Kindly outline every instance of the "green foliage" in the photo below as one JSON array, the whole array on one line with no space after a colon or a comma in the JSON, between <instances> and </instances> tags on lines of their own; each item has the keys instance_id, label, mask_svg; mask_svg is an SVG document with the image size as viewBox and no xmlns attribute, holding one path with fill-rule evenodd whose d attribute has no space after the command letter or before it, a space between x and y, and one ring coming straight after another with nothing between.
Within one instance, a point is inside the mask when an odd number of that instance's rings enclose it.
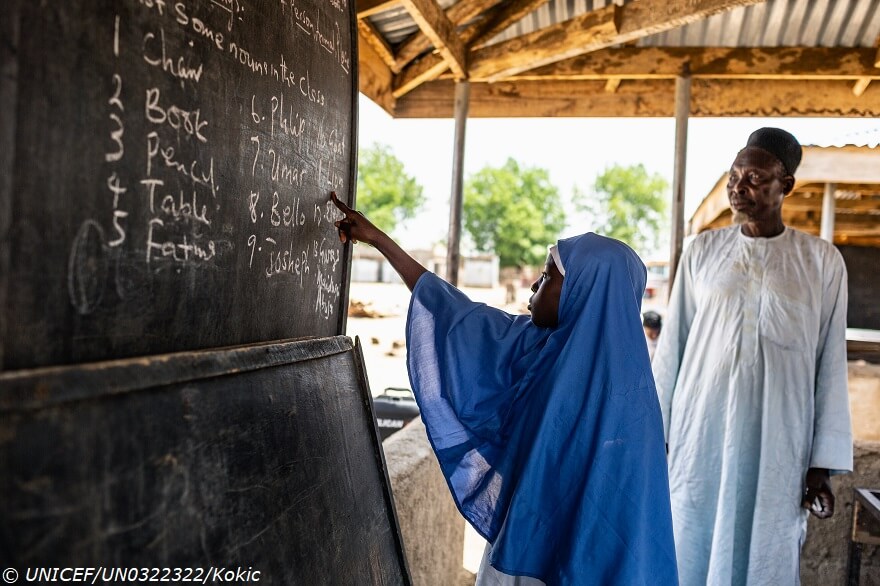
<instances>
[{"instance_id":1,"label":"green foliage","mask_svg":"<svg viewBox=\"0 0 880 586\"><path fill-rule=\"evenodd\" d=\"M548 245L556 242L559 233L565 226L565 215L558 189L550 182L547 170L539 168L522 168L514 159L510 159L500 168L486 167L469 177L464 186L463 203L464 228L472 239L477 249L484 252L494 251L499 257L501 266L542 265L546 259Z\"/></svg>"},{"instance_id":2,"label":"green foliage","mask_svg":"<svg viewBox=\"0 0 880 586\"><path fill-rule=\"evenodd\" d=\"M658 246L660 233L667 225L666 211L669 185L663 176L656 174L649 175L642 164L632 166L612 165L595 179L592 202L581 192L576 189L574 199L577 207L593 216L596 232L622 241L642 253Z\"/></svg>"},{"instance_id":3,"label":"green foliage","mask_svg":"<svg viewBox=\"0 0 880 586\"><path fill-rule=\"evenodd\" d=\"M388 146L375 143L369 147L359 150L358 159L358 173L356 203L358 209L366 215L377 227L386 232L391 232L402 221L412 218L425 202L422 186L411 176L406 173L402 162L396 157Z\"/></svg>"}]
</instances>

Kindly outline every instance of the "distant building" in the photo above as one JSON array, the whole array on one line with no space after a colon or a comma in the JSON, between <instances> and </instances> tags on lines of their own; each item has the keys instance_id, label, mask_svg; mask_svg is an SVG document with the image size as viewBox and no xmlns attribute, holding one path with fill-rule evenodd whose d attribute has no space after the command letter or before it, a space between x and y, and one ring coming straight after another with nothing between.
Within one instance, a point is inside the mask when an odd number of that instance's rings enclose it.
<instances>
[{"instance_id":1,"label":"distant building","mask_svg":"<svg viewBox=\"0 0 880 586\"><path fill-rule=\"evenodd\" d=\"M387 260L374 248L363 246L355 247L352 265L352 282L363 282L402 283L399 276ZM462 255L459 271L459 285L467 287L482 287L491 288L499 285L500 259L493 254ZM429 270L442 277L446 275L446 247L438 246L431 250L414 250L409 252L414 258Z\"/></svg>"}]
</instances>

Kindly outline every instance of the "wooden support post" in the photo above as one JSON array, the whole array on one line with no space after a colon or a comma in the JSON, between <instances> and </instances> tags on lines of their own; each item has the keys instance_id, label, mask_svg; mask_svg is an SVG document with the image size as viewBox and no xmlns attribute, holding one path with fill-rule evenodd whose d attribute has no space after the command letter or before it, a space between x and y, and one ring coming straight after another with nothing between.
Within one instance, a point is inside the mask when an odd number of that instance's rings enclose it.
<instances>
[{"instance_id":1,"label":"wooden support post","mask_svg":"<svg viewBox=\"0 0 880 586\"><path fill-rule=\"evenodd\" d=\"M669 263L669 285L668 289L671 293L683 247L684 229L684 207L688 120L690 111L690 77L689 66L685 64L680 75L676 78L675 97L675 145L672 207L671 246Z\"/></svg>"},{"instance_id":2,"label":"wooden support post","mask_svg":"<svg viewBox=\"0 0 880 586\"><path fill-rule=\"evenodd\" d=\"M469 105L470 85L469 81L461 81L456 83L455 88L454 114L455 120L454 154L453 160L448 239L447 248L447 261L446 280L454 286L458 286L458 271L460 259L460 247L462 216L465 131Z\"/></svg>"},{"instance_id":3,"label":"wooden support post","mask_svg":"<svg viewBox=\"0 0 880 586\"><path fill-rule=\"evenodd\" d=\"M857 97L861 97L864 93L868 87L871 82L871 78L861 78L855 82L852 89L853 95Z\"/></svg>"},{"instance_id":4,"label":"wooden support post","mask_svg":"<svg viewBox=\"0 0 880 586\"><path fill-rule=\"evenodd\" d=\"M820 238L828 242L833 244L834 229L835 221L835 213L836 203L835 199L836 183L826 183L823 197L820 228Z\"/></svg>"},{"instance_id":5,"label":"wooden support post","mask_svg":"<svg viewBox=\"0 0 880 586\"><path fill-rule=\"evenodd\" d=\"M610 93L615 93L620 85L621 81L621 78L610 78L606 81L605 88L605 92Z\"/></svg>"}]
</instances>

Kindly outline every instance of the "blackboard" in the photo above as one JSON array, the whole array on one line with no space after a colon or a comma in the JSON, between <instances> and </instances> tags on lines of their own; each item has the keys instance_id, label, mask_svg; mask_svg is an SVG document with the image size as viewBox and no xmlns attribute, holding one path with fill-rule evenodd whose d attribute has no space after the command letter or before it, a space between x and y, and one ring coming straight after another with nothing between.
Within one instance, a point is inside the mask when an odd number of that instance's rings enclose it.
<instances>
[{"instance_id":1,"label":"blackboard","mask_svg":"<svg viewBox=\"0 0 880 586\"><path fill-rule=\"evenodd\" d=\"M355 9L352 0L69 0L50 2L4 0L0 25L0 298L0 370L12 370L309 336L330 336L343 333L349 261L332 225L336 213L328 198L331 190L350 203L354 198L357 100Z\"/></svg>"},{"instance_id":2,"label":"blackboard","mask_svg":"<svg viewBox=\"0 0 880 586\"><path fill-rule=\"evenodd\" d=\"M342 336L311 340L251 345L232 349L194 352L0 375L0 468L0 566L17 568L23 578L26 567L220 568L259 571L259 583L287 585L390 585L410 583L359 348Z\"/></svg>"}]
</instances>

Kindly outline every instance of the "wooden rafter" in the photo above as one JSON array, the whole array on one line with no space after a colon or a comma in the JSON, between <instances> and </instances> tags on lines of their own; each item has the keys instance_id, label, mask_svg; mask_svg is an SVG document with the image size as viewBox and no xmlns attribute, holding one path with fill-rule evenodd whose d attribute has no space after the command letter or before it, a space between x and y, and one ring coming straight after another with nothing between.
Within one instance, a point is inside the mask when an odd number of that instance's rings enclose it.
<instances>
[{"instance_id":1,"label":"wooden rafter","mask_svg":"<svg viewBox=\"0 0 880 586\"><path fill-rule=\"evenodd\" d=\"M852 91L856 97L860 97L867 89L872 80L868 77L864 77L859 79L853 84Z\"/></svg>"},{"instance_id":2,"label":"wooden rafter","mask_svg":"<svg viewBox=\"0 0 880 586\"><path fill-rule=\"evenodd\" d=\"M687 63L692 78L787 79L842 79L855 80L863 77L880 79L880 70L873 66L874 50L869 48L776 47L758 48L686 47L663 48L656 47L627 47L600 50L512 76L507 80L580 80L616 78L637 79L673 79ZM481 80L472 75L472 82Z\"/></svg>"},{"instance_id":3,"label":"wooden rafter","mask_svg":"<svg viewBox=\"0 0 880 586\"><path fill-rule=\"evenodd\" d=\"M499 12L488 19L484 25L476 24L464 30L461 35L462 41L469 47L473 44L478 44L518 20L549 0L516 0L513 4L503 9L499 8ZM434 55L426 55L417 63L409 65L401 70L395 80L395 96L400 97L422 83L437 78L446 71L441 58ZM584 14L580 20L591 22L604 17L596 12ZM600 12L610 14L613 21L615 6L610 6ZM584 30L581 37L588 37L596 31ZM571 26L576 29L582 25L578 22L571 22ZM469 78L473 74L469 71Z\"/></svg>"},{"instance_id":4,"label":"wooden rafter","mask_svg":"<svg viewBox=\"0 0 880 586\"><path fill-rule=\"evenodd\" d=\"M618 78L609 78L606 82L604 90L609 93L615 93L619 87L621 82L621 78L617 77Z\"/></svg>"},{"instance_id":5,"label":"wooden rafter","mask_svg":"<svg viewBox=\"0 0 880 586\"><path fill-rule=\"evenodd\" d=\"M396 72L400 72L404 67L426 51L432 48L431 40L423 32L419 31L411 36L401 44L395 55L395 65L392 69ZM497 4L501 0L460 0L446 10L446 16L456 26L461 25L475 18ZM467 44L463 38L463 43Z\"/></svg>"},{"instance_id":6,"label":"wooden rafter","mask_svg":"<svg viewBox=\"0 0 880 586\"><path fill-rule=\"evenodd\" d=\"M364 19L368 17L391 9L401 5L400 0L357 0L356 4L357 16L358 19Z\"/></svg>"},{"instance_id":7,"label":"wooden rafter","mask_svg":"<svg viewBox=\"0 0 880 586\"><path fill-rule=\"evenodd\" d=\"M395 99L392 93L392 83L393 75L389 67L359 31L359 91L390 113L394 112L395 106Z\"/></svg>"},{"instance_id":8,"label":"wooden rafter","mask_svg":"<svg viewBox=\"0 0 880 586\"><path fill-rule=\"evenodd\" d=\"M550 0L515 0L501 7L482 24L476 27L465 42L474 49L479 48L486 42L526 16L545 4Z\"/></svg>"},{"instance_id":9,"label":"wooden rafter","mask_svg":"<svg viewBox=\"0 0 880 586\"><path fill-rule=\"evenodd\" d=\"M613 4L601 9L585 13L576 17L549 27L477 50L473 54L471 65L471 74L479 79L494 80L542 65L571 57L596 49L611 45L618 32L618 14L621 8Z\"/></svg>"},{"instance_id":10,"label":"wooden rafter","mask_svg":"<svg viewBox=\"0 0 880 586\"><path fill-rule=\"evenodd\" d=\"M447 64L443 59L433 55L429 55L415 63L410 65L401 73L395 76L393 82L393 94L395 98L399 98L406 94L425 82L435 79L447 69Z\"/></svg>"},{"instance_id":11,"label":"wooden rafter","mask_svg":"<svg viewBox=\"0 0 880 586\"><path fill-rule=\"evenodd\" d=\"M604 81L550 81L472 82L469 106L469 117L671 117L674 111L674 80L633 80L621 85L614 94L606 93ZM691 116L715 116L769 117L784 116L813 117L880 117L880 92L868 92L860 98L853 96L849 82L836 80L803 81L777 80L727 80L693 79ZM435 80L420 86L397 100L395 117L446 118L453 116L453 84L451 80Z\"/></svg>"},{"instance_id":12,"label":"wooden rafter","mask_svg":"<svg viewBox=\"0 0 880 586\"><path fill-rule=\"evenodd\" d=\"M358 30L361 40L369 44L376 53L389 68L393 68L394 62L394 56L393 51L378 31L377 32L371 23L365 19L357 19Z\"/></svg>"},{"instance_id":13,"label":"wooden rafter","mask_svg":"<svg viewBox=\"0 0 880 586\"><path fill-rule=\"evenodd\" d=\"M862 95L867 89L871 82L871 78L862 78L857 80L852 89L854 95L858 97ZM880 68L880 36L879 34L875 41L874 46L876 50L874 57L874 68ZM876 70L880 73L880 69Z\"/></svg>"},{"instance_id":14,"label":"wooden rafter","mask_svg":"<svg viewBox=\"0 0 880 586\"><path fill-rule=\"evenodd\" d=\"M470 72L473 77L497 80L537 67L614 45L625 43L644 37L688 24L736 7L760 3L765 0L693 0L686 2L671 0L639 0L620 6L612 5L510 40L494 44L475 51L471 59Z\"/></svg>"},{"instance_id":15,"label":"wooden rafter","mask_svg":"<svg viewBox=\"0 0 880 586\"><path fill-rule=\"evenodd\" d=\"M443 10L435 0L400 0L422 32L429 38L457 79L467 78L467 56L465 47L456 32L455 27Z\"/></svg>"}]
</instances>

